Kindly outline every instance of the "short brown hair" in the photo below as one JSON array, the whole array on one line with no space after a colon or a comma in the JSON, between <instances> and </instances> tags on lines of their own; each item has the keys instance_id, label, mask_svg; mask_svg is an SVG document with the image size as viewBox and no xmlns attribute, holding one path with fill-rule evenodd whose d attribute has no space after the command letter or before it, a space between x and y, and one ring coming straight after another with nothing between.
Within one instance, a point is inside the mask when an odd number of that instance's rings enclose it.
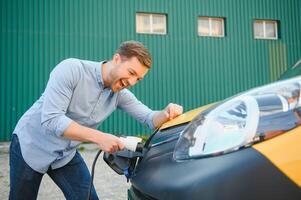
<instances>
[{"instance_id":1,"label":"short brown hair","mask_svg":"<svg viewBox=\"0 0 301 200\"><path fill-rule=\"evenodd\" d=\"M145 67L150 68L151 68L152 60L150 52L148 50L141 42L135 41L131 40L133 41L126 41L122 43L116 51L116 53L120 54L122 56L120 57L125 57L129 59L129 58L136 57L142 65L143 64Z\"/></svg>"}]
</instances>

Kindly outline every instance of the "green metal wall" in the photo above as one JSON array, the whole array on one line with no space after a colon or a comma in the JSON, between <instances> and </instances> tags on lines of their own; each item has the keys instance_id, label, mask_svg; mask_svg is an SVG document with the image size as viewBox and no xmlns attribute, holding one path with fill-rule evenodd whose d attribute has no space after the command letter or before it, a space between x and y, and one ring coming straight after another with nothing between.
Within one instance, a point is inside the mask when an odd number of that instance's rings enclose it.
<instances>
[{"instance_id":1,"label":"green metal wall","mask_svg":"<svg viewBox=\"0 0 301 200\"><path fill-rule=\"evenodd\" d=\"M240 91L275 80L301 56L301 19L300 15L301 5L300 0L185 0L43 0L1 0L1 4L0 77L1 84L0 121L0 141L9 140L16 122L40 95L46 85L49 73L54 66L64 58L73 57L94 60L110 59L120 42L131 39L142 41L152 51L154 62L153 69L142 82L132 89L136 96L153 109L161 109L169 102L175 102L184 105L185 110L227 97ZM135 34L135 12L167 13L167 35ZM149 131L121 112L115 112L99 129L119 134L141 134ZM223 38L197 37L197 16L225 17L226 36ZM280 40L253 40L253 19L274 19L280 21Z\"/></svg>"}]
</instances>

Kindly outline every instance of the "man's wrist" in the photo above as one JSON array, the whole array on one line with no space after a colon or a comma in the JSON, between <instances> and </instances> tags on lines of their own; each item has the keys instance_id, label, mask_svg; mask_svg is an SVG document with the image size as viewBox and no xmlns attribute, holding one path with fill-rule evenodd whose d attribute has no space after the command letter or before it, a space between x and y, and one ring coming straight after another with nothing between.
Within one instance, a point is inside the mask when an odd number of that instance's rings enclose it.
<instances>
[{"instance_id":1,"label":"man's wrist","mask_svg":"<svg viewBox=\"0 0 301 200\"><path fill-rule=\"evenodd\" d=\"M155 114L153 120L155 127L157 128L167 121L169 120L168 115L168 114L165 110L161 110L161 111Z\"/></svg>"},{"instance_id":2,"label":"man's wrist","mask_svg":"<svg viewBox=\"0 0 301 200\"><path fill-rule=\"evenodd\" d=\"M97 130L92 129L92 130L89 135L90 135L88 140L91 142L98 144L100 140L102 140L104 134L106 134L102 132Z\"/></svg>"}]
</instances>

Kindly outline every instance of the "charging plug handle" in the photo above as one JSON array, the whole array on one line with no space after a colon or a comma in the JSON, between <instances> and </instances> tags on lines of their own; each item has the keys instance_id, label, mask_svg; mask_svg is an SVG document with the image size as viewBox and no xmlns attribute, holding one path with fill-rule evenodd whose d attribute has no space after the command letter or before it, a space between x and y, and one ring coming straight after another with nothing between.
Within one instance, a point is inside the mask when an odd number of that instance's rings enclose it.
<instances>
[{"instance_id":1,"label":"charging plug handle","mask_svg":"<svg viewBox=\"0 0 301 200\"><path fill-rule=\"evenodd\" d=\"M142 139L138 137L128 136L126 137L121 137L119 138L122 143L124 144L125 148L131 151L135 152L137 151L137 147L138 147L140 151L141 147L141 143Z\"/></svg>"}]
</instances>

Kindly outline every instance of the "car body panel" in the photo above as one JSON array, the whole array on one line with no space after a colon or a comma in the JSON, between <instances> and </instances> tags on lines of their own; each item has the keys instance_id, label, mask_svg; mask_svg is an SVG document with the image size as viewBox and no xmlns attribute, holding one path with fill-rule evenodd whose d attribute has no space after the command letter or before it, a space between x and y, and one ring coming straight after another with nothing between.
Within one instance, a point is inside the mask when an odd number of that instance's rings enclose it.
<instances>
[{"instance_id":1,"label":"car body panel","mask_svg":"<svg viewBox=\"0 0 301 200\"><path fill-rule=\"evenodd\" d=\"M129 191L129 196L133 199L287 199L301 199L300 173L301 165L300 159L301 141L301 126L262 142L249 147L222 155L187 160L179 162L173 159L173 155L174 147L180 134L191 120L184 119L180 121L174 121L172 125L159 130L150 140L143 158L139 162L136 167L135 173L131 179L132 187ZM197 114L204 110L204 106L193 111L193 115Z\"/></svg>"},{"instance_id":2,"label":"car body panel","mask_svg":"<svg viewBox=\"0 0 301 200\"><path fill-rule=\"evenodd\" d=\"M138 194L134 199L216 199L285 199L289 196L292 199L300 199L301 195L301 189L284 174L271 162L257 150L251 147L223 155L198 159L193 159L180 162L175 161L172 156L176 140L158 145L151 144L143 159L138 164L134 176L130 179L133 187L131 192L138 191L143 192L143 197L137 198ZM158 133L151 141L161 141L160 137L164 137L168 141L168 136L171 137L175 134L171 129L162 133ZM178 133L182 128L177 128Z\"/></svg>"},{"instance_id":3,"label":"car body panel","mask_svg":"<svg viewBox=\"0 0 301 200\"><path fill-rule=\"evenodd\" d=\"M163 124L160 128L160 130L164 129L181 124L188 122L189 122L200 113L216 103L211 103L213 104L210 104L203 106L200 107L189 111L167 122Z\"/></svg>"},{"instance_id":4,"label":"car body panel","mask_svg":"<svg viewBox=\"0 0 301 200\"><path fill-rule=\"evenodd\" d=\"M192 132L197 125L188 124L193 120L193 123L202 123L194 119L199 114L203 112L199 119L218 106L219 103L212 104L200 107L184 114L171 121L166 123L149 138L145 145L143 156L139 159L130 179L132 186L128 192L129 199L139 200L140 199L171 199L175 200L180 199L204 199L208 200L223 199L267 199L280 200L284 199L297 200L301 200L301 137L300 114L298 113L300 108L300 100L298 109L293 108L287 112L285 105L285 101L281 101L283 115L277 115L280 116L295 115L296 121L289 121L288 118L279 118L279 121L263 121L263 126L271 126L271 129L257 129L258 134L254 140L232 149L231 151L218 152L213 154L182 157L180 159L174 156L175 146L180 141L179 137L184 140L191 140L190 144L184 142L181 150L177 147L177 151L181 151L186 153L186 147L194 142L195 138L191 135L184 135ZM283 79L292 77L294 73L299 73L300 65L300 61L299 64L292 68L293 71L283 75ZM272 129L280 123L280 125L293 124L290 128ZM266 104L270 106L275 104Z\"/></svg>"},{"instance_id":5,"label":"car body panel","mask_svg":"<svg viewBox=\"0 0 301 200\"><path fill-rule=\"evenodd\" d=\"M254 148L262 154L268 159L293 181L301 188L301 126L278 136L272 139L253 145L253 149Z\"/></svg>"},{"instance_id":6,"label":"car body panel","mask_svg":"<svg viewBox=\"0 0 301 200\"><path fill-rule=\"evenodd\" d=\"M271 140L268 140L255 145L252 147L261 153L274 164L293 181L301 188L301 169L300 171L301 165L301 135L300 137L301 131L301 127L299 127L290 131L289 130L289 134L283 134ZM161 130L174 126L189 122L196 116L203 111L211 106L215 104L215 103L200 107L183 114L180 116L162 125L160 129ZM285 149L285 151L282 150Z\"/></svg>"}]
</instances>

